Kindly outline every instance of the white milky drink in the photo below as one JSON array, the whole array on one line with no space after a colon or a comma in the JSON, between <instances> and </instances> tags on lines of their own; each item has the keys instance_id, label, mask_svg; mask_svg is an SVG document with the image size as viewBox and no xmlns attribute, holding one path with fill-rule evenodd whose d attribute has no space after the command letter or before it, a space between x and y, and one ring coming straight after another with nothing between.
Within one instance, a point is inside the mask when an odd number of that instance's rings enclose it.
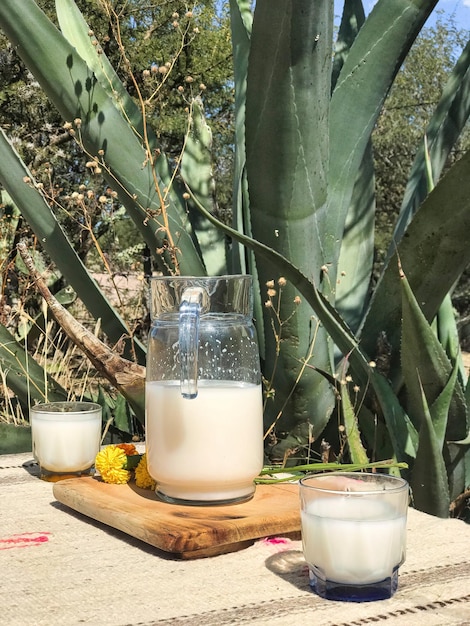
<instances>
[{"instance_id":1,"label":"white milky drink","mask_svg":"<svg viewBox=\"0 0 470 626\"><path fill-rule=\"evenodd\" d=\"M179 381L158 381L146 382L146 443L149 472L157 482L157 490L168 497L183 500L215 501L242 498L251 494L254 488L253 481L263 467L263 413L261 385L230 381L198 380L198 396L193 399L182 398Z\"/></svg>"},{"instance_id":2,"label":"white milky drink","mask_svg":"<svg viewBox=\"0 0 470 626\"><path fill-rule=\"evenodd\" d=\"M308 504L306 510L301 512L303 549L307 563L321 572L321 577L329 581L346 584L369 584L382 581L390 577L394 569L405 560L406 526L406 517L398 513L390 503L379 499L351 498L345 495L334 497L318 498Z\"/></svg>"},{"instance_id":3,"label":"white milky drink","mask_svg":"<svg viewBox=\"0 0 470 626\"><path fill-rule=\"evenodd\" d=\"M67 413L61 415L56 412L43 412L34 414L31 421L33 446L33 452L42 469L52 472L78 472L88 469L94 464L95 458L100 446L101 428L101 417L99 413L90 415Z\"/></svg>"}]
</instances>

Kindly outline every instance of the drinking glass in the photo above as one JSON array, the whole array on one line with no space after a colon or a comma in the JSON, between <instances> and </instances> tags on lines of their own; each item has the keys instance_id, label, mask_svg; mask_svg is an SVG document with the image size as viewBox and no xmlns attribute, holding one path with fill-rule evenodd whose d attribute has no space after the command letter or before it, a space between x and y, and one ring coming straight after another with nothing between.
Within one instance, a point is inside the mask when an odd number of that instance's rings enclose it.
<instances>
[{"instance_id":1,"label":"drinking glass","mask_svg":"<svg viewBox=\"0 0 470 626\"><path fill-rule=\"evenodd\" d=\"M102 423L102 410L99 404L88 402L64 402L39 403L31 408L30 415L32 438L33 454L39 465L41 478L53 482L70 477L94 474L94 462L100 446Z\"/></svg>"},{"instance_id":2,"label":"drinking glass","mask_svg":"<svg viewBox=\"0 0 470 626\"><path fill-rule=\"evenodd\" d=\"M320 596L326 599L359 602L390 598L396 591L398 584L398 569L405 559L406 541L406 525L409 490L408 484L404 479L390 475L374 473L334 472L306 476L300 480L301 522L303 550L309 569L311 587Z\"/></svg>"}]
</instances>

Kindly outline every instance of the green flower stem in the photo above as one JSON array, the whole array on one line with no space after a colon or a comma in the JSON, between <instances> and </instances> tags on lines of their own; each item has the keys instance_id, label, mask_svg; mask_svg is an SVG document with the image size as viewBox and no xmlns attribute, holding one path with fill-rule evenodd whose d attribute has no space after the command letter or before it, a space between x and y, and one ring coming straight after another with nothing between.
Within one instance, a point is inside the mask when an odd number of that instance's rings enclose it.
<instances>
[{"instance_id":1,"label":"green flower stem","mask_svg":"<svg viewBox=\"0 0 470 626\"><path fill-rule=\"evenodd\" d=\"M357 471L371 469L384 469L389 468L408 469L407 463L397 463L393 459L365 464L360 464L356 463L348 464L340 464L335 462L329 463L314 463L296 466L292 468L281 468L278 466L265 466L256 479L254 483L261 484L268 484L292 481L302 477L305 473L312 472L335 471ZM264 476L274 474L286 474L286 476L265 478Z\"/></svg>"}]
</instances>

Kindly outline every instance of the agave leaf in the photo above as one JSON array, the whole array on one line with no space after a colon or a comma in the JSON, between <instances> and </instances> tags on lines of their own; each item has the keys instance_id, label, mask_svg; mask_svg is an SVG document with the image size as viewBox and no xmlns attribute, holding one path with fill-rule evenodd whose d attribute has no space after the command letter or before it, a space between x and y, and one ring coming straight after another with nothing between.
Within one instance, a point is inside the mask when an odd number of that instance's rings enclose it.
<instances>
[{"instance_id":1,"label":"agave leaf","mask_svg":"<svg viewBox=\"0 0 470 626\"><path fill-rule=\"evenodd\" d=\"M338 264L338 277L336 291L336 306L354 332L356 331L363 315L363 310L368 297L374 254L375 192L374 162L372 152L372 145L369 140L359 169L346 219ZM361 0L355 0L351 2L345 2L335 50L332 79L333 90L336 85L339 75L358 32L364 23L365 15Z\"/></svg>"},{"instance_id":2,"label":"agave leaf","mask_svg":"<svg viewBox=\"0 0 470 626\"><path fill-rule=\"evenodd\" d=\"M335 309L316 287L302 272L280 253L255 239L240 232L222 222L204 208L193 195L193 200L197 208L207 219L211 221L233 239L255 252L257 259L261 258L275 267L291 282L310 305L318 317L325 325L328 332L344 354L348 354L350 362L356 367L359 374L362 370L367 381L371 370L367 358L360 349L356 339Z\"/></svg>"},{"instance_id":3,"label":"agave leaf","mask_svg":"<svg viewBox=\"0 0 470 626\"><path fill-rule=\"evenodd\" d=\"M230 0L230 8L232 43L234 73L235 93L235 157L233 183L233 224L236 229L247 234L251 235L251 226L249 222L249 203L246 176L245 131L246 88L252 26L252 14L249 0ZM234 250L232 254L232 271L246 273L249 267L245 258L246 250L242 245L234 244Z\"/></svg>"},{"instance_id":4,"label":"agave leaf","mask_svg":"<svg viewBox=\"0 0 470 626\"><path fill-rule=\"evenodd\" d=\"M31 429L29 426L22 425L18 425L11 423L0 423L0 455L9 454L16 454L24 452L31 452L32 448Z\"/></svg>"},{"instance_id":5,"label":"agave leaf","mask_svg":"<svg viewBox=\"0 0 470 626\"><path fill-rule=\"evenodd\" d=\"M382 375L374 371L371 375L371 384L378 399L383 416L385 420L395 456L399 462L407 462L411 459L415 458L418 445L418 433L410 418L400 403L388 380Z\"/></svg>"},{"instance_id":6,"label":"agave leaf","mask_svg":"<svg viewBox=\"0 0 470 626\"><path fill-rule=\"evenodd\" d=\"M452 72L426 132L413 164L391 246L389 256L402 236L413 215L426 196L435 186L435 180L439 178L450 151L463 128L470 112L470 101L468 97L470 86L470 43L464 50ZM442 345L453 362L459 361L462 380L466 378L461 356L456 320L449 292L442 303L434 322Z\"/></svg>"},{"instance_id":7,"label":"agave leaf","mask_svg":"<svg viewBox=\"0 0 470 626\"><path fill-rule=\"evenodd\" d=\"M458 383L458 376L459 372L458 363L456 363L452 371L450 378L441 394L430 408L432 422L436 436L437 443L443 446L443 455L446 468L449 486L449 497L452 500L459 496L470 483L469 467L470 455L470 431L464 439L456 442L446 441L445 437L451 404L455 392L455 388Z\"/></svg>"},{"instance_id":8,"label":"agave leaf","mask_svg":"<svg viewBox=\"0 0 470 626\"><path fill-rule=\"evenodd\" d=\"M214 190L214 182L212 170L211 150L212 144L212 132L205 119L203 103L200 97L195 97L191 103L191 110L190 125L182 158L181 173L187 186L189 187L200 203L213 212L214 208L213 198Z\"/></svg>"},{"instance_id":9,"label":"agave leaf","mask_svg":"<svg viewBox=\"0 0 470 626\"><path fill-rule=\"evenodd\" d=\"M364 309L368 300L374 256L375 234L375 182L373 157L371 142L367 147L359 170L346 220L338 265L338 277L336 291L336 307L353 331L357 331L364 314Z\"/></svg>"},{"instance_id":10,"label":"agave leaf","mask_svg":"<svg viewBox=\"0 0 470 626\"><path fill-rule=\"evenodd\" d=\"M402 343L401 352L402 370L407 392L407 404L408 413L418 429L425 417L422 413L427 406L432 406L448 383L449 379L453 380L456 376L451 376L453 368L443 348L422 312L410 287L406 275L402 274ZM449 416L446 420L447 431L446 435L448 440L460 439L466 436L467 430L468 414L464 394L459 381L455 380L449 411ZM444 436L439 427L434 424L437 440L443 444ZM426 407L423 406L422 397L423 392L426 398Z\"/></svg>"},{"instance_id":11,"label":"agave leaf","mask_svg":"<svg viewBox=\"0 0 470 626\"><path fill-rule=\"evenodd\" d=\"M455 441L451 441L448 443L459 445L463 445L468 446L470 443L470 430L465 437L463 439Z\"/></svg>"},{"instance_id":12,"label":"agave leaf","mask_svg":"<svg viewBox=\"0 0 470 626\"><path fill-rule=\"evenodd\" d=\"M373 356L375 352L377 339L384 332L392 350L392 374L396 379L396 371L399 367L401 317L402 313L401 281L398 269L398 256L411 289L428 322L433 319L443 300L470 261L470 249L468 242L470 235L470 151L450 169L431 192L415 215L399 245L396 252L389 262L375 289L361 332L361 345L365 352Z\"/></svg>"},{"instance_id":13,"label":"agave leaf","mask_svg":"<svg viewBox=\"0 0 470 626\"><path fill-rule=\"evenodd\" d=\"M343 66L331 99L330 122L330 146L328 182L328 203L330 210L325 213L327 228L320 229L329 235L323 238L323 253L326 260L331 264L331 275L336 277L336 267L345 220L360 165L372 131L384 100L397 72L416 37L438 0L418 0L412 3L407 0L379 0L374 7L354 40ZM353 109L354 115L349 114Z\"/></svg>"},{"instance_id":14,"label":"agave leaf","mask_svg":"<svg viewBox=\"0 0 470 626\"><path fill-rule=\"evenodd\" d=\"M7 385L19 399L24 406L29 406L30 402L59 401L67 400L67 392L52 378L44 370L24 349L4 326L0 324L0 366L6 378Z\"/></svg>"},{"instance_id":15,"label":"agave leaf","mask_svg":"<svg viewBox=\"0 0 470 626\"><path fill-rule=\"evenodd\" d=\"M230 7L232 42L235 90L235 155L233 185L233 225L239 231L251 235L251 226L249 220L249 204L246 175L245 132L245 120L246 82L252 25L252 14L249 0L230 0ZM245 257L246 253L244 246L234 243L234 248L231 256L232 266L231 271L246 273L251 265Z\"/></svg>"},{"instance_id":16,"label":"agave leaf","mask_svg":"<svg viewBox=\"0 0 470 626\"><path fill-rule=\"evenodd\" d=\"M379 2L354 41L332 97L329 123L327 97L330 80L332 6L329 2L281 4L258 2L256 6L251 48L247 98L247 163L253 236L272 248L278 249L317 284L323 279L322 289L333 301L336 282L336 267L346 216L358 170L381 104L405 55L435 4L435 0L414 3L402 2ZM288 335L298 338L301 347L309 345L308 309L297 316ZM315 345L315 364L326 370L331 354L326 338L320 334ZM295 352L287 340L283 347L283 360L280 370L295 373ZM313 377L306 376L298 397L320 400ZM266 362L273 362L273 343L265 315ZM260 285L272 278L273 270L258 263ZM324 404L315 408L321 414L329 413ZM329 149L324 128L330 126ZM317 88L314 94L308 87L313 82ZM283 396L285 384L277 380ZM348 114L352 107L357 113L353 118Z\"/></svg>"},{"instance_id":17,"label":"agave leaf","mask_svg":"<svg viewBox=\"0 0 470 626\"><path fill-rule=\"evenodd\" d=\"M214 181L212 167L212 132L205 119L203 104L201 98L197 96L191 103L190 127L186 139L181 164L181 174L185 183L197 198L199 202L214 213ZM197 234L198 241L208 275L218 275L226 273L226 246L224 234L208 221L203 219L200 213L196 212L188 202L191 222L194 230Z\"/></svg>"},{"instance_id":18,"label":"agave leaf","mask_svg":"<svg viewBox=\"0 0 470 626\"><path fill-rule=\"evenodd\" d=\"M62 32L98 78L100 84L114 102L142 143L147 143L150 150L162 152L151 126L145 125L141 110L127 92L122 82L101 48L90 34L90 28L73 0L56 0L56 10ZM196 157L204 156L197 175L194 167L188 167L192 157L186 157L186 183L190 182L187 176L191 177L190 185L194 190L206 176L213 178L211 172L207 172L209 154L212 139L207 136L211 129L205 124L203 112L202 101L199 97L192 109L192 124L186 148L192 151L205 136L204 147ZM217 275L226 271L225 248L224 243L220 238L220 234L212 229L210 224L202 225L190 211L190 222L196 231L195 244L197 249L204 257L204 264L209 273ZM157 167L162 186L173 190L173 200L186 212L187 208L183 198L178 179L174 178L164 158L160 157ZM207 202L207 208L213 207L212 195L206 195L198 199ZM205 167L201 166L205 161ZM183 153L183 163L185 158ZM208 183L209 178L204 183Z\"/></svg>"},{"instance_id":19,"label":"agave leaf","mask_svg":"<svg viewBox=\"0 0 470 626\"><path fill-rule=\"evenodd\" d=\"M444 446L446 439L446 434L449 415L451 408L456 386L458 379L458 369L455 365L443 390L430 407L430 413L437 441L442 446Z\"/></svg>"},{"instance_id":20,"label":"agave leaf","mask_svg":"<svg viewBox=\"0 0 470 626\"><path fill-rule=\"evenodd\" d=\"M331 71L332 3L325 0L313 3L307 0L291 3L274 3L268 0L260 0L256 4L252 31L246 102L246 164L249 189L252 236L270 248L278 250L305 274L316 280L320 280L320 268L325 262L322 252L324 231L318 228L318 222L326 207L326 168L328 161L328 115ZM312 369L306 369L298 381L298 376L303 359L308 359L313 339L316 366L331 373L332 363L331 346L323 329L317 329L309 306L303 303L297 309L293 303L297 291L289 283L282 291L279 316L283 322L282 349L279 355L271 324L271 309L263 308L263 324L265 348L263 371L265 378L271 381L276 392L273 401L267 404L267 419L270 424L283 409L289 420L282 419L280 423L287 430L297 422L312 421L314 439L323 429L335 405L335 399L325 378ZM261 291L270 280L276 281L281 275L279 269L257 256L256 263ZM267 300L266 293L261 293L262 300Z\"/></svg>"},{"instance_id":21,"label":"agave leaf","mask_svg":"<svg viewBox=\"0 0 470 626\"><path fill-rule=\"evenodd\" d=\"M102 328L111 341L116 343L124 336L131 336L125 323L106 298L75 251L47 202L34 183L34 178L21 159L1 128L0 129L0 182L6 189L39 240L44 249L91 313L95 319L101 319ZM133 347L126 342L126 353L130 354L135 351L141 362L145 357L145 350L142 344L135 339ZM26 184L25 179L31 181Z\"/></svg>"},{"instance_id":22,"label":"agave leaf","mask_svg":"<svg viewBox=\"0 0 470 626\"><path fill-rule=\"evenodd\" d=\"M435 5L436 1L423 1L411 3L405 1L389 2L381 0L375 6L356 36L342 68L331 100L330 121L330 153L328 197L330 221L329 237L325 239L326 256L329 260L332 276L336 276L336 264L340 249L334 249L334 242L341 241L345 222L361 162L381 107L396 74L418 33ZM373 333L367 333L365 352L375 357L376 345L381 330L378 324ZM348 301L358 307L364 303L360 296L355 300L355 295L345 280L339 294L348 293ZM353 286L363 295L369 278L364 273L364 279ZM345 302L344 310L356 328L356 318L348 312L352 307ZM369 207L363 211L373 211L373 205L369 200ZM370 246L370 239L365 236L363 243ZM354 117L348 113L353 108L355 112ZM395 318L394 323L399 327L399 319ZM383 315L387 314L385 301ZM362 216L357 206L356 212Z\"/></svg>"},{"instance_id":23,"label":"agave leaf","mask_svg":"<svg viewBox=\"0 0 470 626\"><path fill-rule=\"evenodd\" d=\"M235 152L233 180L232 224L236 230L251 236L252 232L249 205L249 199L246 166L245 135L246 103L246 93L248 65L253 18L250 0L230 0L230 12L235 93L234 111L235 127ZM233 240L229 261L231 273L248 273L252 275L254 285L259 284L257 268L252 251ZM261 358L265 359L265 349L263 315L263 305L264 299L258 289L254 289L253 298L254 317L256 321L258 340Z\"/></svg>"},{"instance_id":24,"label":"agave leaf","mask_svg":"<svg viewBox=\"0 0 470 626\"><path fill-rule=\"evenodd\" d=\"M332 279L338 286L338 307L355 331L359 327L370 279L373 214L375 207L370 188L362 197L356 193L361 189L361 166L366 176L370 157L365 156L370 136L383 102L398 70L421 28L435 5L435 0L410 3L405 0L393 2L378 1L368 18L358 31L344 61L331 100L330 123L330 152L328 202L330 208L326 214L329 221L327 231L329 237L324 237L325 257L329 261ZM374 356L375 344L367 344L367 351ZM347 231L344 225L348 214ZM350 110L356 113L351 117ZM338 246L343 237L344 243Z\"/></svg>"},{"instance_id":25,"label":"agave leaf","mask_svg":"<svg viewBox=\"0 0 470 626\"><path fill-rule=\"evenodd\" d=\"M388 433L386 422L379 419L377 415L363 403L361 405L357 415L359 428L362 436L367 444L367 448L372 451L371 456L381 459L387 459L394 456L394 449Z\"/></svg>"},{"instance_id":26,"label":"agave leaf","mask_svg":"<svg viewBox=\"0 0 470 626\"><path fill-rule=\"evenodd\" d=\"M445 297L441 304L432 324L441 344L452 362L458 362L462 382L467 378L464 366L460 346L460 341L458 332L456 316L454 310L450 291ZM428 186L429 193L435 187L433 175L431 159L427 145L426 135L425 138L425 168L427 176Z\"/></svg>"},{"instance_id":27,"label":"agave leaf","mask_svg":"<svg viewBox=\"0 0 470 626\"><path fill-rule=\"evenodd\" d=\"M5 189L0 191L1 222L0 231L0 262L2 265L7 263L13 247L16 233L20 220L21 214L8 192Z\"/></svg>"},{"instance_id":28,"label":"agave leaf","mask_svg":"<svg viewBox=\"0 0 470 626\"><path fill-rule=\"evenodd\" d=\"M331 63L325 60L331 55L332 4L324 0L314 3L304 0L294 3L273 3L268 0L262 0L256 5L251 44L246 103L246 153L253 237L275 249L279 250L304 272L318 280L320 276L320 268L326 261L322 253L322 231L318 232L319 221L325 210L328 154L328 118ZM272 278L272 270L258 267L262 281ZM317 86L315 91L310 88L313 83Z\"/></svg>"},{"instance_id":29,"label":"agave leaf","mask_svg":"<svg viewBox=\"0 0 470 626\"><path fill-rule=\"evenodd\" d=\"M391 255L415 212L426 196L434 188L434 181L439 178L447 158L457 138L462 131L470 113L470 44L467 44L452 72L445 87L439 103L429 124L422 142L414 161L403 200L399 218L396 226L392 243L388 255ZM439 339L452 362L458 362L462 381L467 379L462 360L455 316L449 294L447 294L439 308L435 322Z\"/></svg>"},{"instance_id":30,"label":"agave leaf","mask_svg":"<svg viewBox=\"0 0 470 626\"><path fill-rule=\"evenodd\" d=\"M338 266L338 277L336 291L336 306L353 331L357 329L363 314L364 304L367 300L374 255L374 225L375 203L374 163L372 155L372 146L369 140L358 174L345 223ZM365 20L364 8L360 0L344 3L343 12L336 42L332 76L332 89L334 90L340 73L356 37Z\"/></svg>"},{"instance_id":31,"label":"agave leaf","mask_svg":"<svg viewBox=\"0 0 470 626\"><path fill-rule=\"evenodd\" d=\"M163 271L179 269L183 273L204 275L205 270L194 243L184 207L174 192L162 199L163 187L158 181L170 180L169 164L163 155L152 164L147 145L142 144L134 129L103 88L90 68L32 0L26 0L20 5L12 0L6 0L0 4L0 26L15 47L22 59L66 121L81 120L77 135L90 155L97 157L102 152L103 171L108 184L116 190L122 203L135 223ZM176 259L166 244L170 233L177 243ZM159 219L163 199L168 207ZM157 251L161 249L165 250L161 256Z\"/></svg>"},{"instance_id":32,"label":"agave leaf","mask_svg":"<svg viewBox=\"0 0 470 626\"><path fill-rule=\"evenodd\" d=\"M389 255L393 254L396 245L401 239L412 217L429 192L428 157L431 165L431 175L432 181L438 180L451 150L462 131L468 119L470 112L470 41L461 54L450 75L441 97L426 131L425 136L414 160L403 199L399 217L396 225Z\"/></svg>"},{"instance_id":33,"label":"agave leaf","mask_svg":"<svg viewBox=\"0 0 470 626\"><path fill-rule=\"evenodd\" d=\"M365 20L365 15L362 0L350 0L344 2L342 15L335 46L335 50L332 73L332 89L334 90L340 73L347 57L350 49L359 30L362 26Z\"/></svg>"},{"instance_id":34,"label":"agave leaf","mask_svg":"<svg viewBox=\"0 0 470 626\"><path fill-rule=\"evenodd\" d=\"M196 201L197 208L210 220L234 239L255 252L257 259L261 258L266 262L277 268L298 291L311 307L341 352L346 355L355 382L363 389L372 386L379 402L388 428L398 462L405 462L416 454L418 434L391 387L389 381L372 366L368 357L362 350L355 337L336 310L331 304L305 275L288 260L275 250L254 239L247 236L220 222ZM322 374L324 381L328 382L328 378Z\"/></svg>"},{"instance_id":35,"label":"agave leaf","mask_svg":"<svg viewBox=\"0 0 470 626\"><path fill-rule=\"evenodd\" d=\"M364 464L369 463L369 459L362 443L358 423L352 403L350 398L348 386L346 384L342 385L340 390L341 396L341 409L344 422L346 438L351 459L353 463Z\"/></svg>"},{"instance_id":36,"label":"agave leaf","mask_svg":"<svg viewBox=\"0 0 470 626\"><path fill-rule=\"evenodd\" d=\"M144 136L143 122L141 112L126 90L123 84L103 51L96 41L89 26L84 19L76 4L73 0L55 0L56 12L60 28L63 34L98 79L100 84L107 93L109 97L113 99L118 109L122 111L123 115L128 121L138 136L143 140ZM150 138L155 149L154 136L152 132Z\"/></svg>"},{"instance_id":37,"label":"agave leaf","mask_svg":"<svg viewBox=\"0 0 470 626\"><path fill-rule=\"evenodd\" d=\"M441 506L448 509L447 498L456 497L465 487L465 470L468 457L464 445L470 442L469 432L468 409L459 377L459 361L452 366L444 350L418 305L405 276L402 277L403 306L402 369L407 391L407 404L408 412L419 429L420 436L416 460L418 481L423 481L421 475L424 470L422 466L426 463L435 480L439 479L439 475L444 465L449 486ZM427 499L433 496L426 495L426 489L432 489L423 482L421 498ZM458 437L462 445L460 449L450 442ZM428 460L418 458L418 453Z\"/></svg>"},{"instance_id":38,"label":"agave leaf","mask_svg":"<svg viewBox=\"0 0 470 626\"><path fill-rule=\"evenodd\" d=\"M422 420L419 435L419 442L416 457L411 474L410 483L414 505L417 509L436 516L444 518L449 517L450 498L446 467L442 451L442 447L436 435L424 390L422 390Z\"/></svg>"},{"instance_id":39,"label":"agave leaf","mask_svg":"<svg viewBox=\"0 0 470 626\"><path fill-rule=\"evenodd\" d=\"M128 405L123 395L121 395L116 398L116 400L113 412L114 414L114 426L124 433L129 433L129 437L133 434L133 427L132 418L130 414Z\"/></svg>"},{"instance_id":40,"label":"agave leaf","mask_svg":"<svg viewBox=\"0 0 470 626\"><path fill-rule=\"evenodd\" d=\"M465 400L467 408L467 410L470 415L470 384L468 380L467 381L464 391ZM470 437L470 431L469 434L462 443L470 443L469 439ZM470 486L470 475L467 484L469 484ZM455 443L459 443L461 442L457 442ZM469 469L470 471L470 466Z\"/></svg>"},{"instance_id":41,"label":"agave leaf","mask_svg":"<svg viewBox=\"0 0 470 626\"><path fill-rule=\"evenodd\" d=\"M129 407L123 395L119 395L115 400L110 398L101 385L98 387L98 394L95 400L102 408L102 419L104 428L101 441L102 445L106 445L125 442L131 442L135 431L133 423L129 413Z\"/></svg>"},{"instance_id":42,"label":"agave leaf","mask_svg":"<svg viewBox=\"0 0 470 626\"><path fill-rule=\"evenodd\" d=\"M460 379L463 385L467 381L467 376L462 357L455 310L452 302L452 298L449 292L444 299L433 322L435 326L435 331L439 340L451 362L458 364Z\"/></svg>"}]
</instances>

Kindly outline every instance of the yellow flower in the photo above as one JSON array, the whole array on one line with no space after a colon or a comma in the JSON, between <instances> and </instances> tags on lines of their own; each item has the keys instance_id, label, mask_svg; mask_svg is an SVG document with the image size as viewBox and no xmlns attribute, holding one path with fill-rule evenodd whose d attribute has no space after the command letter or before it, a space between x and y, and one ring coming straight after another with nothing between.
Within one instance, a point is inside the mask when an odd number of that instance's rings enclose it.
<instances>
[{"instance_id":1,"label":"yellow flower","mask_svg":"<svg viewBox=\"0 0 470 626\"><path fill-rule=\"evenodd\" d=\"M127 457L125 451L121 448L115 445L109 445L98 453L95 460L95 467L99 472L104 482L118 484L124 484L128 482L131 476L130 472L124 469L123 469L127 461Z\"/></svg>"},{"instance_id":2,"label":"yellow flower","mask_svg":"<svg viewBox=\"0 0 470 626\"><path fill-rule=\"evenodd\" d=\"M156 486L156 482L153 480L148 471L146 456L144 453L141 459L135 470L135 480L136 486L141 488L154 490Z\"/></svg>"}]
</instances>

